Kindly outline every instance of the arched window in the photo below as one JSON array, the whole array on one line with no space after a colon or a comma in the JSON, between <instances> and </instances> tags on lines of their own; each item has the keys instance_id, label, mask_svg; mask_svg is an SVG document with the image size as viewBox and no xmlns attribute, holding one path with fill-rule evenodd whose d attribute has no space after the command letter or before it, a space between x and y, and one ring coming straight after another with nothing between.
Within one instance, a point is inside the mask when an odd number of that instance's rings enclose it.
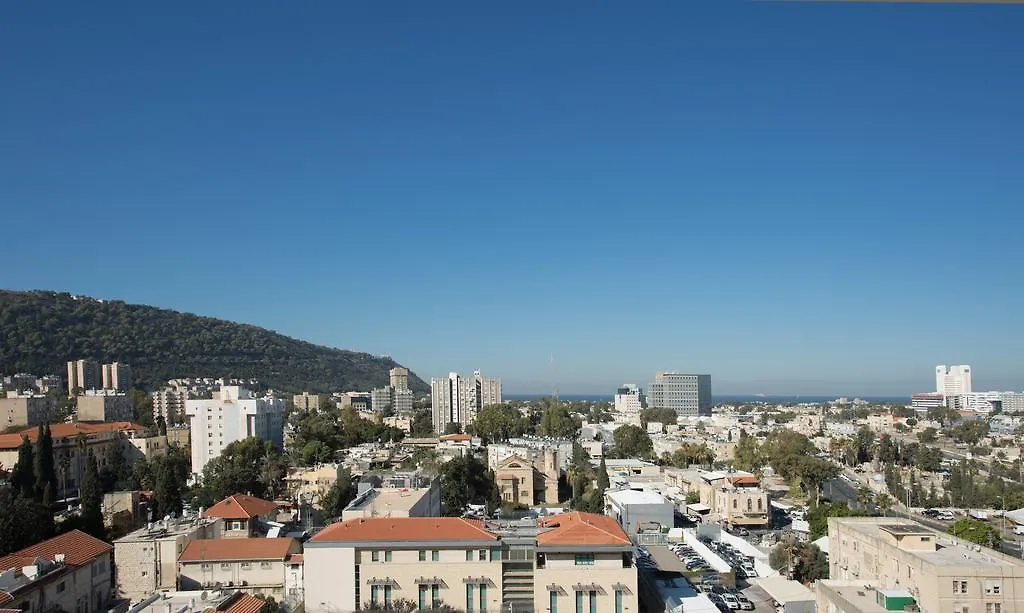
<instances>
[{"instance_id":1,"label":"arched window","mask_svg":"<svg viewBox=\"0 0 1024 613\"><path fill-rule=\"evenodd\" d=\"M753 500L748 498L747 501L747 512L751 512L753 508Z\"/></svg>"},{"instance_id":2,"label":"arched window","mask_svg":"<svg viewBox=\"0 0 1024 613\"><path fill-rule=\"evenodd\" d=\"M757 505L758 511L763 511L763 500L759 498L757 502Z\"/></svg>"}]
</instances>

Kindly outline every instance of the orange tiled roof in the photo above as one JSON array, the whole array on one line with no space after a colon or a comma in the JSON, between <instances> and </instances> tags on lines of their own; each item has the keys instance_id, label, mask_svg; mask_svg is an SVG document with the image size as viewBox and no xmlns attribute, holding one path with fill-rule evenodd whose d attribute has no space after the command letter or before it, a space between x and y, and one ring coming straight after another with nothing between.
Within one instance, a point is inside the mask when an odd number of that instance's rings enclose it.
<instances>
[{"instance_id":1,"label":"orange tiled roof","mask_svg":"<svg viewBox=\"0 0 1024 613\"><path fill-rule=\"evenodd\" d=\"M178 558L178 562L213 561L244 560L284 560L295 543L292 538L247 538L243 539L216 539L192 540Z\"/></svg>"},{"instance_id":2,"label":"orange tiled roof","mask_svg":"<svg viewBox=\"0 0 1024 613\"><path fill-rule=\"evenodd\" d=\"M468 434L460 433L452 433L454 434L443 435L439 437L439 440L444 441L472 441L472 436Z\"/></svg>"},{"instance_id":3,"label":"orange tiled roof","mask_svg":"<svg viewBox=\"0 0 1024 613\"><path fill-rule=\"evenodd\" d=\"M114 549L111 545L78 530L73 530L0 558L0 572L14 568L19 568L28 564L37 557L52 561L57 554L64 554L66 564L70 566L81 566Z\"/></svg>"},{"instance_id":4,"label":"orange tiled roof","mask_svg":"<svg viewBox=\"0 0 1024 613\"><path fill-rule=\"evenodd\" d=\"M759 482L756 476L750 475L742 475L729 478L729 481L734 485L738 484L742 484L746 485L748 484L757 485Z\"/></svg>"},{"instance_id":5,"label":"orange tiled roof","mask_svg":"<svg viewBox=\"0 0 1024 613\"><path fill-rule=\"evenodd\" d=\"M304 558L302 554L292 554L287 558L286 563L290 564L299 565L304 564Z\"/></svg>"},{"instance_id":6,"label":"orange tiled roof","mask_svg":"<svg viewBox=\"0 0 1024 613\"><path fill-rule=\"evenodd\" d=\"M6 592L0 590L0 605L2 605L13 600L13 596ZM1 608L0 611L4 611Z\"/></svg>"},{"instance_id":7,"label":"orange tiled roof","mask_svg":"<svg viewBox=\"0 0 1024 613\"><path fill-rule=\"evenodd\" d=\"M244 494L235 494L219 502L205 511L202 516L226 519L248 519L268 514L278 507L276 503Z\"/></svg>"},{"instance_id":8,"label":"orange tiled roof","mask_svg":"<svg viewBox=\"0 0 1024 613\"><path fill-rule=\"evenodd\" d=\"M240 593L236 599L232 599L226 607L222 606L218 610L224 613L258 613L265 603L264 601L248 594Z\"/></svg>"},{"instance_id":9,"label":"orange tiled roof","mask_svg":"<svg viewBox=\"0 0 1024 613\"><path fill-rule=\"evenodd\" d=\"M442 541L468 541L497 540L496 535L484 529L481 521L462 518L441 517L379 518L352 519L336 523L323 530L310 540L317 542Z\"/></svg>"},{"instance_id":10,"label":"orange tiled roof","mask_svg":"<svg viewBox=\"0 0 1024 613\"><path fill-rule=\"evenodd\" d=\"M632 543L622 529L611 517L588 513L572 512L557 515L542 522L542 526L551 529L539 533L537 537L538 545L545 546L628 546Z\"/></svg>"},{"instance_id":11,"label":"orange tiled roof","mask_svg":"<svg viewBox=\"0 0 1024 613\"><path fill-rule=\"evenodd\" d=\"M62 423L50 425L51 435L54 440L65 438L73 438L80 434L87 436L114 431L134 431L138 432L147 430L144 426L130 422L79 422L75 423ZM0 449L15 449L21 445L22 438L27 436L34 445L38 435L38 427L29 427L17 432L0 435Z\"/></svg>"}]
</instances>

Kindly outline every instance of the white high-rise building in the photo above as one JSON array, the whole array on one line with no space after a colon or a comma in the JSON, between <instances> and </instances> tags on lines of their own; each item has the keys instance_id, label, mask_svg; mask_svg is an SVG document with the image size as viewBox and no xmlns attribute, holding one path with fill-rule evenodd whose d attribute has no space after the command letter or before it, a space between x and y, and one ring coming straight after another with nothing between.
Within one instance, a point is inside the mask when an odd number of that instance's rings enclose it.
<instances>
[{"instance_id":1,"label":"white high-rise building","mask_svg":"<svg viewBox=\"0 0 1024 613\"><path fill-rule=\"evenodd\" d=\"M285 400L271 397L257 397L250 390L236 386L222 386L213 399L186 400L186 415L191 419L191 440L192 472L201 473L207 462L219 456L225 447L233 442L250 437L255 437L269 441L280 449L283 443L283 416L285 409Z\"/></svg>"},{"instance_id":2,"label":"white high-rise building","mask_svg":"<svg viewBox=\"0 0 1024 613\"><path fill-rule=\"evenodd\" d=\"M969 394L972 392L971 369L969 365L938 365L935 367L936 379L936 393L943 394L947 399L965 394ZM947 400L945 405L949 406L949 401Z\"/></svg>"},{"instance_id":3,"label":"white high-rise building","mask_svg":"<svg viewBox=\"0 0 1024 613\"><path fill-rule=\"evenodd\" d=\"M634 414L638 413L646 406L646 398L641 390L634 384L624 384L618 388L614 397L614 405L616 413Z\"/></svg>"},{"instance_id":4,"label":"white high-rise building","mask_svg":"<svg viewBox=\"0 0 1024 613\"><path fill-rule=\"evenodd\" d=\"M484 378L478 369L470 379L452 371L446 378L435 378L431 379L433 420L435 432L443 434L448 423L457 423L464 427L472 422L478 410L486 406L502 402L501 382L499 378Z\"/></svg>"}]
</instances>

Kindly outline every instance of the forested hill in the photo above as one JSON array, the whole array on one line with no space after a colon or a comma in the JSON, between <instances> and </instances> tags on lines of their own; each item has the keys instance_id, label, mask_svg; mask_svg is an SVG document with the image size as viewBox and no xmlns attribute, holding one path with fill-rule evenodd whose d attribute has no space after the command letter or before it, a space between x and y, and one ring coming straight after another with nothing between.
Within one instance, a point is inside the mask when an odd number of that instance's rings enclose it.
<instances>
[{"instance_id":1,"label":"forested hill","mask_svg":"<svg viewBox=\"0 0 1024 613\"><path fill-rule=\"evenodd\" d=\"M0 373L9 374L20 372L66 375L66 361L91 357L103 362L121 361L131 364L137 385L151 391L169 378L196 376L254 378L275 390L320 392L362 390L388 385L390 369L398 365L393 360L345 350L330 348L290 338L263 328L142 305L131 305L118 301L105 301L53 292L17 292L0 290ZM429 391L429 386L411 373L409 385L417 394Z\"/></svg>"}]
</instances>

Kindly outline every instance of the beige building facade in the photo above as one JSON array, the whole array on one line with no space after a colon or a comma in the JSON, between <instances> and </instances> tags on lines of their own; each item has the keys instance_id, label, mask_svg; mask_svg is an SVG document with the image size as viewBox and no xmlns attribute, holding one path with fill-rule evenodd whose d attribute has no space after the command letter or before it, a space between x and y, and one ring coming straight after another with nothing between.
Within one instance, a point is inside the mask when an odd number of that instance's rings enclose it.
<instances>
[{"instance_id":1,"label":"beige building facade","mask_svg":"<svg viewBox=\"0 0 1024 613\"><path fill-rule=\"evenodd\" d=\"M742 472L725 472L688 469L667 469L664 474L665 485L677 487L684 493L696 492L700 503L707 505L715 518L729 525L750 528L760 528L768 526L770 515L769 497L766 490L760 488L758 479L753 474Z\"/></svg>"},{"instance_id":2,"label":"beige building facade","mask_svg":"<svg viewBox=\"0 0 1024 613\"><path fill-rule=\"evenodd\" d=\"M23 426L35 426L49 422L57 407L56 398L49 396L34 394L19 394L11 392L6 398L0 398L0 430L12 427Z\"/></svg>"},{"instance_id":3,"label":"beige building facade","mask_svg":"<svg viewBox=\"0 0 1024 613\"><path fill-rule=\"evenodd\" d=\"M86 390L84 394L77 397L77 417L79 421L129 421L134 419L134 411L131 397L126 393L114 390L106 389L102 390Z\"/></svg>"},{"instance_id":4,"label":"beige building facade","mask_svg":"<svg viewBox=\"0 0 1024 613\"><path fill-rule=\"evenodd\" d=\"M254 595L272 596L279 600L286 596L286 581L289 557L300 553L300 545L298 541L288 538L252 538L241 540L192 540L178 558L178 571L180 588L188 590L203 589L226 586Z\"/></svg>"},{"instance_id":5,"label":"beige building facade","mask_svg":"<svg viewBox=\"0 0 1024 613\"><path fill-rule=\"evenodd\" d=\"M519 454L508 457L498 462L495 471L495 477L501 501L528 506L558 502L558 475L557 452L553 450L545 450L539 452L531 453L529 459Z\"/></svg>"},{"instance_id":6,"label":"beige building facade","mask_svg":"<svg viewBox=\"0 0 1024 613\"><path fill-rule=\"evenodd\" d=\"M151 524L114 541L114 557L117 568L116 590L119 597L128 599L134 604L157 592L177 589L178 567L178 558L193 539L217 539L220 535L220 523L213 519L195 519Z\"/></svg>"},{"instance_id":7,"label":"beige building facade","mask_svg":"<svg viewBox=\"0 0 1024 613\"><path fill-rule=\"evenodd\" d=\"M1024 610L1024 561L932 530L915 522L900 518L829 518L828 523L830 576L831 580L861 582L879 590L906 590L923 613L1008 613ZM855 613L843 599L825 594L826 611L830 613ZM819 589L819 602L823 592Z\"/></svg>"},{"instance_id":8,"label":"beige building facade","mask_svg":"<svg viewBox=\"0 0 1024 613\"><path fill-rule=\"evenodd\" d=\"M48 613L62 611L69 613L106 613L110 602L112 577L114 569L110 545L78 530L74 530L0 558L0 609L22 611L30 613Z\"/></svg>"}]
</instances>

